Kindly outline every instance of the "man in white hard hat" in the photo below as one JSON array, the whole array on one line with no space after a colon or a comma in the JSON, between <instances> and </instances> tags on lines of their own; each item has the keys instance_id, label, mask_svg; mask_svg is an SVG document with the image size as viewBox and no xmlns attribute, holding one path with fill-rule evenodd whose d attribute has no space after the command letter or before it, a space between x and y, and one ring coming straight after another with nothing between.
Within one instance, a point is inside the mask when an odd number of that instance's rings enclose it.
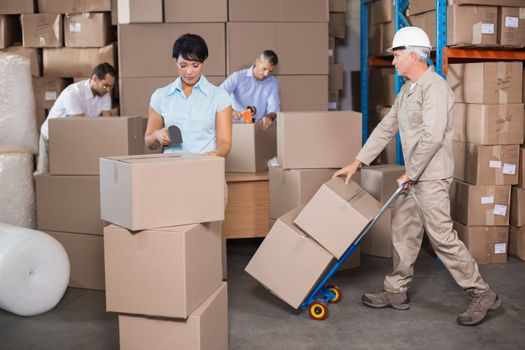
<instances>
[{"instance_id":1,"label":"man in white hard hat","mask_svg":"<svg viewBox=\"0 0 525 350\"><path fill-rule=\"evenodd\" d=\"M431 46L428 37L424 31L416 27L405 27L396 32L390 52L394 55L393 64L400 75L408 79L399 93L392 108L372 133L353 163L336 172L334 176L346 176L347 182L363 164L368 165L375 159L399 131L406 168L406 173L397 180L399 186L404 184L405 189L394 206L391 227L394 253L393 272L385 277L383 291L362 295L362 302L367 306L375 308L391 307L400 311L411 308L406 288L413 276L413 267L420 249L425 231L435 251L458 285L469 294L471 301L466 311L457 317L457 322L462 325L475 325L481 323L489 311L497 309L502 302L483 280L473 258L454 230L450 213L449 187L452 181L454 163L452 149L453 120L452 111L454 96L446 81L426 65Z\"/></svg>"}]
</instances>

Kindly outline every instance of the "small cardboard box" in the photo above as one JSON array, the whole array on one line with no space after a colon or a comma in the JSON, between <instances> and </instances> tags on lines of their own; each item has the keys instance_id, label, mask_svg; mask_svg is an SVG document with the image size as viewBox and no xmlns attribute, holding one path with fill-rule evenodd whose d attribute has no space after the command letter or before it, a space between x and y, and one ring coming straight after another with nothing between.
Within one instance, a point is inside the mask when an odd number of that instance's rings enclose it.
<instances>
[{"instance_id":1,"label":"small cardboard box","mask_svg":"<svg viewBox=\"0 0 525 350\"><path fill-rule=\"evenodd\" d=\"M36 0L2 0L0 3L0 14L12 14L35 13L35 6Z\"/></svg>"},{"instance_id":2,"label":"small cardboard box","mask_svg":"<svg viewBox=\"0 0 525 350\"><path fill-rule=\"evenodd\" d=\"M267 130L263 129L262 123L257 123L247 124L245 122L232 124L232 137L233 141L231 150L225 161L226 172L235 172L254 173L264 171L268 169L268 161L276 156L277 149L276 140L276 126L274 122Z\"/></svg>"},{"instance_id":3,"label":"small cardboard box","mask_svg":"<svg viewBox=\"0 0 525 350\"><path fill-rule=\"evenodd\" d=\"M21 29L20 22L18 16L8 15L0 15L0 49L6 48L12 45L13 43L21 41L22 36L21 35Z\"/></svg>"},{"instance_id":4,"label":"small cardboard box","mask_svg":"<svg viewBox=\"0 0 525 350\"><path fill-rule=\"evenodd\" d=\"M492 226L488 227L482 226L465 226L457 222L454 222L454 229L458 232L458 236L464 243L471 253L477 264L483 264L506 263L509 237L509 226Z\"/></svg>"},{"instance_id":5,"label":"small cardboard box","mask_svg":"<svg viewBox=\"0 0 525 350\"><path fill-rule=\"evenodd\" d=\"M109 44L111 40L110 27L110 13L92 13L70 14L66 14L64 20L64 27L65 47L77 47L81 48L86 47L101 47Z\"/></svg>"},{"instance_id":6,"label":"small cardboard box","mask_svg":"<svg viewBox=\"0 0 525 350\"><path fill-rule=\"evenodd\" d=\"M525 11L524 2L521 8L515 7L498 7L498 44L503 46L514 47L525 47Z\"/></svg>"},{"instance_id":7,"label":"small cardboard box","mask_svg":"<svg viewBox=\"0 0 525 350\"><path fill-rule=\"evenodd\" d=\"M186 320L180 319L150 318L127 315L119 315L119 336L121 349L153 349L164 350L173 349L196 350L228 350L228 304L227 285L224 281Z\"/></svg>"},{"instance_id":8,"label":"small cardboard box","mask_svg":"<svg viewBox=\"0 0 525 350\"><path fill-rule=\"evenodd\" d=\"M344 13L330 13L329 16L329 35L336 38L341 39L345 39L346 37L346 13L342 12Z\"/></svg>"},{"instance_id":9,"label":"small cardboard box","mask_svg":"<svg viewBox=\"0 0 525 350\"><path fill-rule=\"evenodd\" d=\"M518 227L525 226L525 190L514 187L512 187L511 198L511 204L510 211L511 209L510 217L510 221L511 225L518 226Z\"/></svg>"},{"instance_id":10,"label":"small cardboard box","mask_svg":"<svg viewBox=\"0 0 525 350\"><path fill-rule=\"evenodd\" d=\"M453 140L458 141L467 142L482 145L503 145L522 144L524 135L524 108L523 104L498 104L494 105L455 103L453 108L454 122L454 127Z\"/></svg>"},{"instance_id":11,"label":"small cardboard box","mask_svg":"<svg viewBox=\"0 0 525 350\"><path fill-rule=\"evenodd\" d=\"M222 239L220 222L188 225L132 232L115 225L104 227L104 243L106 286L106 303L107 311L132 314L178 318L186 318L211 294L220 286L222 279L222 260L221 253Z\"/></svg>"},{"instance_id":12,"label":"small cardboard box","mask_svg":"<svg viewBox=\"0 0 525 350\"><path fill-rule=\"evenodd\" d=\"M33 77L32 82L35 99L35 105L37 124L37 130L40 130L47 116L47 112L52 106L62 91L68 84L68 83L65 79L40 77Z\"/></svg>"},{"instance_id":13,"label":"small cardboard box","mask_svg":"<svg viewBox=\"0 0 525 350\"><path fill-rule=\"evenodd\" d=\"M103 219L131 230L137 230L224 220L225 202L225 191L224 158L211 156L181 153L166 155L147 155L100 158L101 206L101 215Z\"/></svg>"},{"instance_id":14,"label":"small cardboard box","mask_svg":"<svg viewBox=\"0 0 525 350\"><path fill-rule=\"evenodd\" d=\"M93 118L79 117L69 117L65 118L54 118L49 120L49 165L51 174L60 175L99 175L99 158L107 156L142 154L144 149L144 139L143 122L141 117L97 117Z\"/></svg>"},{"instance_id":15,"label":"small cardboard box","mask_svg":"<svg viewBox=\"0 0 525 350\"><path fill-rule=\"evenodd\" d=\"M454 164L454 177L459 180L467 182L476 185L513 185L518 183L519 157L519 145L495 145L491 146L485 145L478 145L455 141L453 142Z\"/></svg>"},{"instance_id":16,"label":"small cardboard box","mask_svg":"<svg viewBox=\"0 0 525 350\"><path fill-rule=\"evenodd\" d=\"M363 230L380 210L380 204L369 194L353 181L347 185L342 178L335 178L322 185L293 222L326 249L338 260L350 246L360 235Z\"/></svg>"},{"instance_id":17,"label":"small cardboard box","mask_svg":"<svg viewBox=\"0 0 525 350\"><path fill-rule=\"evenodd\" d=\"M70 264L70 276L69 287L88 289L101 290L105 290L104 267L104 256L103 237L99 235L72 233L66 232L44 231L59 242L65 249L68 255Z\"/></svg>"},{"instance_id":18,"label":"small cardboard box","mask_svg":"<svg viewBox=\"0 0 525 350\"><path fill-rule=\"evenodd\" d=\"M378 24L390 22L394 21L394 6L391 0L380 0L379 1L375 1L371 3L369 7L370 15L370 24L375 25L373 24Z\"/></svg>"},{"instance_id":19,"label":"small cardboard box","mask_svg":"<svg viewBox=\"0 0 525 350\"><path fill-rule=\"evenodd\" d=\"M50 47L63 47L63 20L61 14L48 14L40 13L38 14L22 14L20 18L22 27L22 38L24 47L33 47L37 48Z\"/></svg>"},{"instance_id":20,"label":"small cardboard box","mask_svg":"<svg viewBox=\"0 0 525 350\"><path fill-rule=\"evenodd\" d=\"M498 33L497 18L497 6L465 6L451 5L447 7L447 46L470 46L474 45L485 46L496 46Z\"/></svg>"},{"instance_id":21,"label":"small cardboard box","mask_svg":"<svg viewBox=\"0 0 525 350\"><path fill-rule=\"evenodd\" d=\"M40 13L74 13L97 12L107 12L111 11L111 0L38 0L38 9Z\"/></svg>"},{"instance_id":22,"label":"small cardboard box","mask_svg":"<svg viewBox=\"0 0 525 350\"><path fill-rule=\"evenodd\" d=\"M67 232L99 235L103 234L104 223L100 217L100 199L99 176L58 176L46 174L35 175L36 187L37 229L44 231L50 231Z\"/></svg>"},{"instance_id":23,"label":"small cardboard box","mask_svg":"<svg viewBox=\"0 0 525 350\"><path fill-rule=\"evenodd\" d=\"M509 239L509 254L515 256L519 257L520 259L525 261L525 226L521 227L510 226Z\"/></svg>"},{"instance_id":24,"label":"small cardboard box","mask_svg":"<svg viewBox=\"0 0 525 350\"><path fill-rule=\"evenodd\" d=\"M118 8L117 19L118 17L118 24L141 23L163 23L163 4L162 0L151 0L147 2L140 0L118 0L117 4Z\"/></svg>"},{"instance_id":25,"label":"small cardboard box","mask_svg":"<svg viewBox=\"0 0 525 350\"><path fill-rule=\"evenodd\" d=\"M333 256L316 242L299 229L293 222L301 208L299 207L284 215L278 219L246 267L246 272L256 279L274 294L297 310L333 260Z\"/></svg>"},{"instance_id":26,"label":"small cardboard box","mask_svg":"<svg viewBox=\"0 0 525 350\"><path fill-rule=\"evenodd\" d=\"M450 188L451 206L451 215L453 219L467 226L504 226L509 224L510 204L510 186L476 186L460 181L454 180Z\"/></svg>"}]
</instances>

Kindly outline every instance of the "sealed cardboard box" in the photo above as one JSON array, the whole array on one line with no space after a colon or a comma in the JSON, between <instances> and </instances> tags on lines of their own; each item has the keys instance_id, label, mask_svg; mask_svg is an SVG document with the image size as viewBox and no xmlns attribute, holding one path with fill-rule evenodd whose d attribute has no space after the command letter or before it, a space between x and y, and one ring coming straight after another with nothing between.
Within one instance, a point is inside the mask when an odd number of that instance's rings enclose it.
<instances>
[{"instance_id":1,"label":"sealed cardboard box","mask_svg":"<svg viewBox=\"0 0 525 350\"><path fill-rule=\"evenodd\" d=\"M497 7L493 6L462 6L452 5L447 7L447 45L452 46L469 46L473 45L486 46L495 46L497 43L497 35L498 31L497 24Z\"/></svg>"},{"instance_id":2,"label":"sealed cardboard box","mask_svg":"<svg viewBox=\"0 0 525 350\"><path fill-rule=\"evenodd\" d=\"M269 172L270 218L276 219L295 208L308 202L322 184L329 180L337 169L295 169L285 170L278 166L269 166Z\"/></svg>"},{"instance_id":3,"label":"sealed cardboard box","mask_svg":"<svg viewBox=\"0 0 525 350\"><path fill-rule=\"evenodd\" d=\"M83 234L64 232L45 231L58 241L65 249L68 255L70 264L70 278L69 287L88 289L105 290L104 269L104 256L103 237L98 235Z\"/></svg>"},{"instance_id":4,"label":"sealed cardboard box","mask_svg":"<svg viewBox=\"0 0 525 350\"><path fill-rule=\"evenodd\" d=\"M398 165L376 165L372 166L361 168L361 172L360 183L361 187L380 203L384 205L397 189L398 185L396 180L404 174L405 174L405 167Z\"/></svg>"},{"instance_id":5,"label":"sealed cardboard box","mask_svg":"<svg viewBox=\"0 0 525 350\"><path fill-rule=\"evenodd\" d=\"M455 102L473 103L482 104L511 104L522 103L522 88L523 68L521 62L483 62L477 63L455 64L449 65L449 73L447 76L447 82L455 94Z\"/></svg>"},{"instance_id":6,"label":"sealed cardboard box","mask_svg":"<svg viewBox=\"0 0 525 350\"><path fill-rule=\"evenodd\" d=\"M483 145L493 145L522 144L524 133L524 109L523 104L499 104L493 105L475 104L455 103L453 108L454 124L453 140Z\"/></svg>"},{"instance_id":7,"label":"sealed cardboard box","mask_svg":"<svg viewBox=\"0 0 525 350\"><path fill-rule=\"evenodd\" d=\"M453 219L465 225L472 226L504 226L509 224L510 204L510 186L479 186L471 185L461 181L453 180L450 190L451 204L451 215Z\"/></svg>"},{"instance_id":8,"label":"sealed cardboard box","mask_svg":"<svg viewBox=\"0 0 525 350\"><path fill-rule=\"evenodd\" d=\"M332 255L298 228L293 222L301 208L299 207L284 215L278 219L244 270L261 283L274 294L294 308L298 308L318 281L334 259Z\"/></svg>"},{"instance_id":9,"label":"sealed cardboard box","mask_svg":"<svg viewBox=\"0 0 525 350\"><path fill-rule=\"evenodd\" d=\"M525 226L525 190L514 187L513 186L511 194L511 206L510 221L511 225L518 226L518 227Z\"/></svg>"},{"instance_id":10,"label":"sealed cardboard box","mask_svg":"<svg viewBox=\"0 0 525 350\"><path fill-rule=\"evenodd\" d=\"M326 249L338 260L342 255L359 236L365 227L379 211L381 205L376 200L355 182L351 182L347 185L342 178L335 178L322 185L295 219L294 223Z\"/></svg>"},{"instance_id":11,"label":"sealed cardboard box","mask_svg":"<svg viewBox=\"0 0 525 350\"><path fill-rule=\"evenodd\" d=\"M0 52L7 54L13 54L22 56L28 58L30 61L30 67L32 76L37 77L42 76L42 56L41 51L37 48L29 48L16 45L18 46L12 46L5 49L0 50Z\"/></svg>"},{"instance_id":12,"label":"sealed cardboard box","mask_svg":"<svg viewBox=\"0 0 525 350\"><path fill-rule=\"evenodd\" d=\"M163 23L163 4L162 0L151 0L146 2L141 0L118 0L117 4L118 8L118 24L141 23Z\"/></svg>"},{"instance_id":13,"label":"sealed cardboard box","mask_svg":"<svg viewBox=\"0 0 525 350\"><path fill-rule=\"evenodd\" d=\"M370 15L370 24L378 24L383 23L390 22L394 20L394 6L392 1L388 0L380 0L371 3L369 7Z\"/></svg>"},{"instance_id":14,"label":"sealed cardboard box","mask_svg":"<svg viewBox=\"0 0 525 350\"><path fill-rule=\"evenodd\" d=\"M181 23L186 22L228 22L228 9L227 0L196 0L189 2L178 0L163 0L164 6L164 21L167 22ZM247 3L250 1L244 1Z\"/></svg>"},{"instance_id":15,"label":"sealed cardboard box","mask_svg":"<svg viewBox=\"0 0 525 350\"><path fill-rule=\"evenodd\" d=\"M346 0L329 0L329 11L332 12L346 12L347 8L347 5Z\"/></svg>"},{"instance_id":16,"label":"sealed cardboard box","mask_svg":"<svg viewBox=\"0 0 525 350\"><path fill-rule=\"evenodd\" d=\"M99 48L68 48L44 49L43 54L44 72L44 76L49 77L90 77L93 69L98 64L106 62L115 67L116 57L116 44L112 44Z\"/></svg>"},{"instance_id":17,"label":"sealed cardboard box","mask_svg":"<svg viewBox=\"0 0 525 350\"><path fill-rule=\"evenodd\" d=\"M21 31L20 22L18 16L6 15L0 15L0 49L6 48L12 45L13 43L21 41L22 36L21 35Z\"/></svg>"},{"instance_id":18,"label":"sealed cardboard box","mask_svg":"<svg viewBox=\"0 0 525 350\"><path fill-rule=\"evenodd\" d=\"M270 0L263 2L255 0L230 0L228 6L230 22L324 22L328 22L329 6L328 0Z\"/></svg>"},{"instance_id":19,"label":"sealed cardboard box","mask_svg":"<svg viewBox=\"0 0 525 350\"><path fill-rule=\"evenodd\" d=\"M518 8L519 7L498 7L498 44L503 46L516 47L525 47L525 7ZM525 2L521 5L525 6Z\"/></svg>"},{"instance_id":20,"label":"sealed cardboard box","mask_svg":"<svg viewBox=\"0 0 525 350\"><path fill-rule=\"evenodd\" d=\"M369 104L377 104L385 106L391 106L394 104L396 96L395 83L395 73L393 68L376 68L370 70L370 86L374 86L370 91L369 100L372 102Z\"/></svg>"},{"instance_id":21,"label":"sealed cardboard box","mask_svg":"<svg viewBox=\"0 0 525 350\"><path fill-rule=\"evenodd\" d=\"M100 217L100 197L99 176L60 176L45 174L35 175L36 189L37 229L44 231L55 231L99 235L103 234L104 223Z\"/></svg>"},{"instance_id":22,"label":"sealed cardboard box","mask_svg":"<svg viewBox=\"0 0 525 350\"><path fill-rule=\"evenodd\" d=\"M344 86L344 65L340 63L336 64L330 64L329 67L329 89L332 90L343 90Z\"/></svg>"},{"instance_id":23,"label":"sealed cardboard box","mask_svg":"<svg viewBox=\"0 0 525 350\"><path fill-rule=\"evenodd\" d=\"M448 4L463 5L490 5L507 6L511 6L516 7L523 6L523 0L500 0L496 1L492 0L448 0ZM429 11L436 9L436 0L411 0L409 9L410 15L412 15Z\"/></svg>"},{"instance_id":24,"label":"sealed cardboard box","mask_svg":"<svg viewBox=\"0 0 525 350\"><path fill-rule=\"evenodd\" d=\"M477 264L483 264L506 263L509 237L509 226L494 226L490 227L480 226L465 226L457 222L454 222L454 229L457 231L459 239L463 241L465 245L469 250Z\"/></svg>"},{"instance_id":25,"label":"sealed cardboard box","mask_svg":"<svg viewBox=\"0 0 525 350\"><path fill-rule=\"evenodd\" d=\"M110 29L110 14L106 12L107 13L92 13L70 14L66 14L64 20L64 27L65 47L101 47L109 44L111 40Z\"/></svg>"},{"instance_id":26,"label":"sealed cardboard box","mask_svg":"<svg viewBox=\"0 0 525 350\"><path fill-rule=\"evenodd\" d=\"M520 227L510 226L509 239L509 254L515 256L519 257L521 260L525 260L525 227Z\"/></svg>"},{"instance_id":27,"label":"sealed cardboard box","mask_svg":"<svg viewBox=\"0 0 525 350\"><path fill-rule=\"evenodd\" d=\"M266 23L244 22L228 22L227 27L227 74L243 69L252 65L257 55L265 49L272 48L279 56L279 65L274 74L293 75L313 75L317 74L328 75L328 69L328 27L328 23L284 23L280 22ZM312 47L317 48L312 51Z\"/></svg>"},{"instance_id":28,"label":"sealed cardboard box","mask_svg":"<svg viewBox=\"0 0 525 350\"><path fill-rule=\"evenodd\" d=\"M132 24L119 26L119 69L121 77L176 77L178 73L175 59L173 59L171 50L174 42L180 36L187 33L192 33L200 35L206 41L210 55L206 62L203 72L206 76L225 76L225 70L225 23L178 23L176 24ZM250 65L255 59L257 53L250 59Z\"/></svg>"},{"instance_id":29,"label":"sealed cardboard box","mask_svg":"<svg viewBox=\"0 0 525 350\"><path fill-rule=\"evenodd\" d=\"M142 154L144 149L144 134L142 117L136 117L102 117L90 118L80 117L54 118L49 120L49 165L51 174L72 175L99 175L99 158L106 156Z\"/></svg>"},{"instance_id":30,"label":"sealed cardboard box","mask_svg":"<svg viewBox=\"0 0 525 350\"><path fill-rule=\"evenodd\" d=\"M133 232L112 224L104 228L105 273L106 277L106 311L177 318L186 318L211 294L220 286L222 279L222 262L221 251L222 239L220 222L179 226Z\"/></svg>"},{"instance_id":31,"label":"sealed cardboard box","mask_svg":"<svg viewBox=\"0 0 525 350\"><path fill-rule=\"evenodd\" d=\"M181 154L110 157L100 159L101 203L101 214L103 219L131 230L137 230L224 220L225 194L224 159L220 157L179 153Z\"/></svg>"},{"instance_id":32,"label":"sealed cardboard box","mask_svg":"<svg viewBox=\"0 0 525 350\"><path fill-rule=\"evenodd\" d=\"M280 75L276 76L279 82L279 90L281 107L281 111L325 111L328 100L328 75Z\"/></svg>"},{"instance_id":33,"label":"sealed cardboard box","mask_svg":"<svg viewBox=\"0 0 525 350\"><path fill-rule=\"evenodd\" d=\"M107 12L111 11L111 0L66 0L68 1L60 0L38 0L38 8L40 13L74 13L97 12Z\"/></svg>"},{"instance_id":34,"label":"sealed cardboard box","mask_svg":"<svg viewBox=\"0 0 525 350\"><path fill-rule=\"evenodd\" d=\"M520 148L519 164L518 175L518 185L517 187L521 189L525 189L525 150L524 148Z\"/></svg>"},{"instance_id":35,"label":"sealed cardboard box","mask_svg":"<svg viewBox=\"0 0 525 350\"><path fill-rule=\"evenodd\" d=\"M224 281L186 320L180 319L150 318L127 315L119 315L119 336L121 349L149 349L166 350L173 349L196 350L228 350L228 304L227 285Z\"/></svg>"},{"instance_id":36,"label":"sealed cardboard box","mask_svg":"<svg viewBox=\"0 0 525 350\"><path fill-rule=\"evenodd\" d=\"M35 0L2 0L0 3L0 14L13 14L34 13L35 11Z\"/></svg>"},{"instance_id":37,"label":"sealed cardboard box","mask_svg":"<svg viewBox=\"0 0 525 350\"><path fill-rule=\"evenodd\" d=\"M276 156L276 126L274 122L267 130L263 129L262 123L257 123L247 124L243 122L241 123L233 123L232 128L232 137L233 141L230 153L225 159L226 172L233 172L254 173L264 171L268 169L268 161Z\"/></svg>"},{"instance_id":38,"label":"sealed cardboard box","mask_svg":"<svg viewBox=\"0 0 525 350\"><path fill-rule=\"evenodd\" d=\"M454 165L454 177L460 180L476 185L513 185L518 183L519 151L519 145L478 145L455 141L453 143Z\"/></svg>"},{"instance_id":39,"label":"sealed cardboard box","mask_svg":"<svg viewBox=\"0 0 525 350\"><path fill-rule=\"evenodd\" d=\"M329 16L329 35L335 37L335 38L344 39L346 38L346 13L330 13Z\"/></svg>"},{"instance_id":40,"label":"sealed cardboard box","mask_svg":"<svg viewBox=\"0 0 525 350\"><path fill-rule=\"evenodd\" d=\"M63 47L63 20L61 14L45 14L22 14L20 18L22 27L22 31L23 47L34 47L38 48L49 47Z\"/></svg>"},{"instance_id":41,"label":"sealed cardboard box","mask_svg":"<svg viewBox=\"0 0 525 350\"><path fill-rule=\"evenodd\" d=\"M340 168L354 160L361 147L361 114L353 111L334 111L330 112L279 112L277 119L277 155L280 166L284 169L315 168Z\"/></svg>"}]
</instances>

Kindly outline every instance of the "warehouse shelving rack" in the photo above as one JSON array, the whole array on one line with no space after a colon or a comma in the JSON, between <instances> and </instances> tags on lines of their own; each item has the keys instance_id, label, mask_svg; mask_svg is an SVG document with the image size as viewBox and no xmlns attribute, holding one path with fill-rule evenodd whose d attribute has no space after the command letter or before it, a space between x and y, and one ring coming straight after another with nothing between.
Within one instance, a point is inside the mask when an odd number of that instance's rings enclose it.
<instances>
[{"instance_id":1,"label":"warehouse shelving rack","mask_svg":"<svg viewBox=\"0 0 525 350\"><path fill-rule=\"evenodd\" d=\"M479 61L502 60L525 61L525 50L521 49L488 49L447 47L447 0L436 0L436 46L434 54L434 61L436 72L445 78L448 72L448 66L449 60L452 62L474 62ZM361 107L363 119L362 126L362 141L365 142L369 135L368 114L369 109L368 102L369 88L368 83L369 67L391 67L391 57L369 57L368 52L369 4L378 0L360 0L361 34L360 42L361 46ZM393 0L394 4L394 26L396 31L401 28L408 25L408 21L404 15L409 5L409 0ZM403 164L399 135L396 136L396 163ZM402 78L398 77L396 70L396 93L398 93L403 83Z\"/></svg>"}]
</instances>

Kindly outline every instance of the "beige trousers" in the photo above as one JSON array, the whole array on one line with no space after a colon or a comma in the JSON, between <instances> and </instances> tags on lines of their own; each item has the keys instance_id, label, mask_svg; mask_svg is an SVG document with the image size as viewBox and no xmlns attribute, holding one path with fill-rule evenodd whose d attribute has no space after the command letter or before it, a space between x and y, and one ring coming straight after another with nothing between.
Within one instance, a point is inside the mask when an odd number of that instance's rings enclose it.
<instances>
[{"instance_id":1,"label":"beige trousers","mask_svg":"<svg viewBox=\"0 0 525 350\"><path fill-rule=\"evenodd\" d=\"M408 191L401 194L395 204L392 214L392 224L391 228L392 234L394 255L393 260L393 272L385 277L384 284L384 289L393 292L404 292L412 279L415 262L421 247L424 232L426 232L436 253L457 283L463 289L473 288L478 291L488 290L489 286L484 282L480 274L476 263L454 229L450 213L450 206L449 189L452 179L425 181L413 183Z\"/></svg>"},{"instance_id":2,"label":"beige trousers","mask_svg":"<svg viewBox=\"0 0 525 350\"><path fill-rule=\"evenodd\" d=\"M37 167L37 173L39 174L48 173L49 171L49 164L48 160L49 156L48 150L49 146L48 140L42 135L40 135L39 146L39 151Z\"/></svg>"}]
</instances>

